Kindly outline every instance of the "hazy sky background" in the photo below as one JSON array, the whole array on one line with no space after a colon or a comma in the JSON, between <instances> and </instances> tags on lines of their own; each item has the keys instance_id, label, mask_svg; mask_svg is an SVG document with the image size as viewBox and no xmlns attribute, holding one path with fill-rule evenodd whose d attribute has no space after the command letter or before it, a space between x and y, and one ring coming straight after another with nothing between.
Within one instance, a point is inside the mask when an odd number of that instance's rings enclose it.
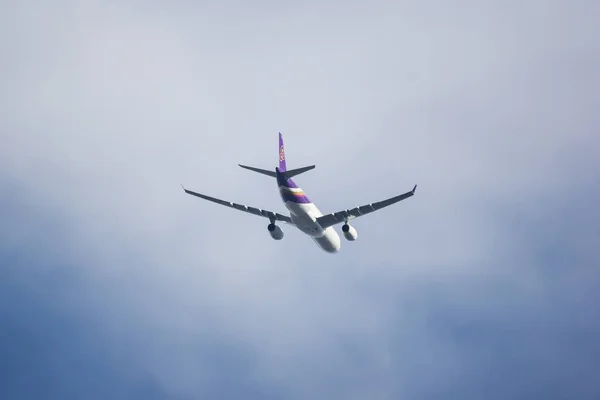
<instances>
[{"instance_id":1,"label":"hazy sky background","mask_svg":"<svg viewBox=\"0 0 600 400\"><path fill-rule=\"evenodd\" d=\"M599 247L600 243L600 93L600 3L593 1L210 2L108 1L0 1L0 398L7 399L334 399L600 399ZM285 211L272 179L238 168L237 162L272 169L277 163L277 131L284 133L289 167L318 166L296 180L325 213L386 198L419 185L416 196L386 210L355 220L360 239L353 244L343 240L341 253L329 256L298 232L286 226L284 241L272 241L266 229L268 221L184 195L179 184L222 198L280 212Z\"/></svg>"}]
</instances>

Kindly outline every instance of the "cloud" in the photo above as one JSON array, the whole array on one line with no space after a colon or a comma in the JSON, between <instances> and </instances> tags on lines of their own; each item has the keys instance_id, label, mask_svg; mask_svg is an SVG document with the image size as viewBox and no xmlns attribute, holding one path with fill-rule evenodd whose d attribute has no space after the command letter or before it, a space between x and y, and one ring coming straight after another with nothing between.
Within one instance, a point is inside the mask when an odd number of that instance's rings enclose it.
<instances>
[{"instance_id":1,"label":"cloud","mask_svg":"<svg viewBox=\"0 0 600 400\"><path fill-rule=\"evenodd\" d=\"M3 214L2 311L8 328L0 346L8 356L3 367L10 397L37 395L27 379L43 378L44 393L59 398L84 396L180 398L247 396L251 398L520 397L531 394L593 398L600 390L590 375L596 369L594 337L599 327L591 316L596 305L597 225L594 209L600 193L596 177L600 96L593 91L599 64L596 25L590 4L551 2L514 6L494 1L475 7L406 3L292 5L208 6L189 3L61 2L51 7L23 2L9 6L0 18L3 56L0 181ZM397 195L418 183L417 197L355 222L361 238L355 243L343 242L342 252L334 257L321 253L310 240L288 227L284 241L274 243L267 234L265 221L185 196L178 184L230 200L283 212L272 181L239 169L237 162L269 168L275 161L276 132L285 134L287 154L292 165L318 164L298 181L325 212Z\"/></svg>"}]
</instances>

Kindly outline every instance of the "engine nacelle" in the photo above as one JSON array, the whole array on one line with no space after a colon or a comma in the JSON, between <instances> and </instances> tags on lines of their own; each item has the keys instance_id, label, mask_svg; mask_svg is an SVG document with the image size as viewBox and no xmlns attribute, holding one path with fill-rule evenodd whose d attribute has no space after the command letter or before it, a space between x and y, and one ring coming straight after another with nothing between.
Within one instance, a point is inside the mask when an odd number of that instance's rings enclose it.
<instances>
[{"instance_id":1,"label":"engine nacelle","mask_svg":"<svg viewBox=\"0 0 600 400\"><path fill-rule=\"evenodd\" d=\"M352 226L348 224L344 224L342 227L343 234L346 239L350 241L353 241L357 239L358 234L356 229Z\"/></svg>"},{"instance_id":2,"label":"engine nacelle","mask_svg":"<svg viewBox=\"0 0 600 400\"><path fill-rule=\"evenodd\" d=\"M282 230L279 226L276 225L271 223L272 224L269 224L267 228L272 238L276 240L280 240L283 238L284 234Z\"/></svg>"}]
</instances>

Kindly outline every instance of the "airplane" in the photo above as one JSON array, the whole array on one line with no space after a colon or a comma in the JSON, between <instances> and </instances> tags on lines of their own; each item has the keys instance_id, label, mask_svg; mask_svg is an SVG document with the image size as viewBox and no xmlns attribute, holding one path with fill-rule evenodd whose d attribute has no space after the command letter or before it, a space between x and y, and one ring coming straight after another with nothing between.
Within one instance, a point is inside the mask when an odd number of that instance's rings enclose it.
<instances>
[{"instance_id":1,"label":"airplane","mask_svg":"<svg viewBox=\"0 0 600 400\"><path fill-rule=\"evenodd\" d=\"M349 241L355 241L358 236L357 230L349 222L354 219L381 209L408 198L414 195L417 185L410 191L381 201L352 208L324 215L291 178L315 168L315 165L287 170L283 136L279 132L279 165L274 171L238 164L242 168L275 178L279 189L280 196L289 212L289 216L258 208L235 203L212 197L189 190L182 186L185 193L225 206L259 216L265 217L271 220L266 229L274 240L281 240L284 235L283 230L275 222L282 222L295 227L313 239L316 244L327 253L339 253L341 246L341 240L333 226L339 223L343 223L342 230L344 237Z\"/></svg>"}]
</instances>

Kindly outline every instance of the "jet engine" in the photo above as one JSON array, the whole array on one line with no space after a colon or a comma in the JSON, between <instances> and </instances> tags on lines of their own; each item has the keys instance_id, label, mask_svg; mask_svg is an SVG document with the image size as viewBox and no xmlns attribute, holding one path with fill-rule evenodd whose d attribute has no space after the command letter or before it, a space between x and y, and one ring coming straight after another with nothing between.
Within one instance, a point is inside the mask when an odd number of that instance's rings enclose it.
<instances>
[{"instance_id":1,"label":"jet engine","mask_svg":"<svg viewBox=\"0 0 600 400\"><path fill-rule=\"evenodd\" d=\"M357 230L352 226L346 223L342 227L343 234L347 240L352 241L356 240L358 235Z\"/></svg>"},{"instance_id":2,"label":"jet engine","mask_svg":"<svg viewBox=\"0 0 600 400\"><path fill-rule=\"evenodd\" d=\"M275 224L271 223L272 224L269 224L267 228L272 238L276 240L280 240L283 238L284 234L281 228Z\"/></svg>"}]
</instances>

